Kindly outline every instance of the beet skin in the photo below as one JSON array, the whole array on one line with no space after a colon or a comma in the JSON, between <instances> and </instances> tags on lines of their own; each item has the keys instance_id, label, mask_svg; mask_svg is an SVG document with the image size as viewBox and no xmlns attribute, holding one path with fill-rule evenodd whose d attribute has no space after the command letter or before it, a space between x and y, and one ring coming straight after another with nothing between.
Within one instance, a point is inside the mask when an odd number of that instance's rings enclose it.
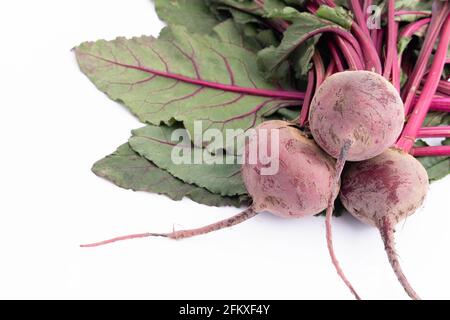
<instances>
[{"instance_id":1,"label":"beet skin","mask_svg":"<svg viewBox=\"0 0 450 320\"><path fill-rule=\"evenodd\" d=\"M257 127L256 132L249 140L246 145L245 162L242 168L242 173L245 185L253 200L253 207L256 212L266 211L282 217L300 217L318 214L326 208L328 199L330 197L334 173L335 161L318 147L313 140L309 139L296 128L283 121L268 121ZM262 175L261 170L264 166L259 156L256 164L249 164L249 144L261 137L261 130L268 130L269 137L271 129L279 131L279 171L273 175ZM257 140L258 149L263 145Z\"/></svg>"},{"instance_id":2,"label":"beet skin","mask_svg":"<svg viewBox=\"0 0 450 320\"><path fill-rule=\"evenodd\" d=\"M311 104L309 119L311 131L317 144L333 157L338 159L345 142L350 140L351 144L346 160L351 161L360 161L369 159L380 154L393 145L400 134L404 123L404 107L401 98L393 85L380 75L369 71L347 71L333 74L325 80L316 93Z\"/></svg>"}]
</instances>

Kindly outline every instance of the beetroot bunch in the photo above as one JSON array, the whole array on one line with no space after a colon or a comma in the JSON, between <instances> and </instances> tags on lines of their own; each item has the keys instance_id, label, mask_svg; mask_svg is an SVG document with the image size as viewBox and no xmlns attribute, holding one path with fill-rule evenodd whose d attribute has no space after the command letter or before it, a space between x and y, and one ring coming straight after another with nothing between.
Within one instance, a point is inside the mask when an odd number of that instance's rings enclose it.
<instances>
[{"instance_id":1,"label":"beetroot bunch","mask_svg":"<svg viewBox=\"0 0 450 320\"><path fill-rule=\"evenodd\" d=\"M230 15L235 19L238 11L259 21L274 37L275 46L260 34L259 41L266 44L257 54L259 70L268 79L279 85L291 74L301 74L298 61L309 61L305 85L295 85L299 92L262 90L241 88L235 85L230 63L224 58L233 85L210 84L203 80L190 80L177 75L173 79L199 85L201 89L210 88L283 99L301 99L302 109L289 105L296 115L293 119L263 121L249 129L244 149L244 162L241 170L243 182L252 201L250 206L238 215L198 229L174 231L169 233L145 233L122 237L83 246L93 247L127 239L157 236L180 239L207 233L235 225L251 218L261 212L268 212L283 218L300 218L326 212L326 240L332 262L337 272L356 298L360 297L344 273L333 250L332 219L335 200L340 200L347 211L360 221L378 229L384 244L389 262L403 288L412 299L420 299L401 269L394 242L395 226L417 210L423 203L427 193L430 179L426 169L416 157L439 157L450 156L450 146L416 146L416 139L431 137L450 137L450 129L445 126L421 128L430 110L450 112L450 89L446 68L450 38L450 2L434 0L431 10L408 10L396 7L395 1L349 1L345 7L338 7L333 0L288 2L255 0L246 2L238 1L198 1L220 17ZM381 7L380 26L370 27L368 10L373 4ZM422 37L420 51L408 50L408 46L415 41L415 34ZM277 170L267 173L268 161L275 161ZM150 69L139 66L134 71L151 73ZM305 20L311 26L311 30L305 29ZM284 102L278 106L283 108L290 103ZM158 77L165 76L160 71ZM115 63L122 67L128 65Z\"/></svg>"}]
</instances>

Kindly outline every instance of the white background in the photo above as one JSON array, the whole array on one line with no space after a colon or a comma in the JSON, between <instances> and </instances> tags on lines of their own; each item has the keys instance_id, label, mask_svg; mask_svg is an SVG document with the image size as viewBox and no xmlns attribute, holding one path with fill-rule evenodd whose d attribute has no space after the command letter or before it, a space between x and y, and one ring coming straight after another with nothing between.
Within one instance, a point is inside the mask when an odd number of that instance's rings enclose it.
<instances>
[{"instance_id":1,"label":"white background","mask_svg":"<svg viewBox=\"0 0 450 320\"><path fill-rule=\"evenodd\" d=\"M96 249L80 249L78 244L134 232L160 231L204 225L237 213L238 209L201 206L189 200L175 202L163 196L123 190L95 176L89 169L95 161L110 153L127 140L131 129L142 126L125 108L111 101L94 87L78 69L71 48L85 40L110 39L119 36L157 35L162 25L155 14L153 4L148 0L83 0L71 1L2 1L0 5L0 25L1 39L0 62L1 105L0 110L0 298L168 298L281 299L352 299L351 295L337 276L328 256L325 243L324 219L283 220L264 214L231 229L179 242L162 239L150 239L131 241ZM398 228L397 237L398 248L405 272L417 291L426 299L450 299L450 215L449 204L450 176L432 185L425 206ZM347 274L364 299L402 299L407 298L388 265L377 231L359 223L348 215L334 222L336 251Z\"/></svg>"}]
</instances>

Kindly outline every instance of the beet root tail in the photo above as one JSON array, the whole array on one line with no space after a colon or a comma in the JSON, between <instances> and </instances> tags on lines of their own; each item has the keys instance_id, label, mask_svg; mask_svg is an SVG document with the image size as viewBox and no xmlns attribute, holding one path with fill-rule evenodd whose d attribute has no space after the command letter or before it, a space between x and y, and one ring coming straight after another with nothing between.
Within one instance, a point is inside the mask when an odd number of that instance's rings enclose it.
<instances>
[{"instance_id":1,"label":"beet root tail","mask_svg":"<svg viewBox=\"0 0 450 320\"><path fill-rule=\"evenodd\" d=\"M345 275L335 254L334 249L332 237L332 218L334 207L334 201L339 189L339 182L346 160L348 152L352 144L351 140L346 140L341 150L340 156L337 160L336 165L336 170L333 182L332 191L329 198L328 202L328 206L326 212L326 237L327 245L330 257L335 268L339 276L343 281L357 300L362 300L350 282Z\"/></svg>"},{"instance_id":2,"label":"beet root tail","mask_svg":"<svg viewBox=\"0 0 450 320\"><path fill-rule=\"evenodd\" d=\"M394 229L393 225L391 221L388 217L383 217L381 224L379 228L385 247L388 258L393 270L404 289L411 299L416 300L422 300L412 287L403 272L401 268L395 248L394 233Z\"/></svg>"},{"instance_id":3,"label":"beet root tail","mask_svg":"<svg viewBox=\"0 0 450 320\"><path fill-rule=\"evenodd\" d=\"M99 247L104 245L111 244L116 242L142 238L153 237L164 237L176 240L184 239L208 233L233 226L243 222L257 215L257 212L251 207L236 215L221 221L202 227L194 229L174 231L169 233L147 233L135 234L113 238L111 239L89 244L80 245L80 247L85 248Z\"/></svg>"}]
</instances>

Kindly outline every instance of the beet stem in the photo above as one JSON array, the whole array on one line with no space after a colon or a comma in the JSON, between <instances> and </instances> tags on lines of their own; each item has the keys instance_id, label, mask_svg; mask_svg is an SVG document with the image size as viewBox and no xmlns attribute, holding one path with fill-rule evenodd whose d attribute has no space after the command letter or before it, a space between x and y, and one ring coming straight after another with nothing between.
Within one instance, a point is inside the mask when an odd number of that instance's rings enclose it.
<instances>
[{"instance_id":1,"label":"beet stem","mask_svg":"<svg viewBox=\"0 0 450 320\"><path fill-rule=\"evenodd\" d=\"M441 33L441 38L433 60L428 79L405 127L399 139L396 144L398 148L406 152L410 152L413 147L417 134L425 118L432 103L432 100L439 84L443 68L445 64L448 48L450 41L450 13L448 13Z\"/></svg>"},{"instance_id":2,"label":"beet stem","mask_svg":"<svg viewBox=\"0 0 450 320\"><path fill-rule=\"evenodd\" d=\"M315 81L315 74L313 69L310 69L308 73L308 79L306 91L305 96L301 110L300 115L300 119L299 123L301 127L304 127L307 121L309 113L309 109L312 98L313 98Z\"/></svg>"},{"instance_id":3,"label":"beet stem","mask_svg":"<svg viewBox=\"0 0 450 320\"><path fill-rule=\"evenodd\" d=\"M355 19L356 23L361 27L362 32L368 36L370 36L370 33L366 23L366 20L365 15L362 10L361 4L359 0L350 0L351 8L354 14Z\"/></svg>"},{"instance_id":4,"label":"beet stem","mask_svg":"<svg viewBox=\"0 0 450 320\"><path fill-rule=\"evenodd\" d=\"M421 300L419 296L411 286L408 281L401 268L395 248L394 232L394 228L390 218L386 217L383 217L379 228L385 247L388 257L390 263L399 281L408 295L414 300Z\"/></svg>"},{"instance_id":5,"label":"beet stem","mask_svg":"<svg viewBox=\"0 0 450 320\"><path fill-rule=\"evenodd\" d=\"M397 57L397 42L398 26L395 21L395 15L394 17L395 9L395 4L394 0L388 0L388 33L387 52L385 61L385 65L383 75L389 82L391 75L393 71L394 64L396 64L398 60ZM391 77L394 77L393 73Z\"/></svg>"},{"instance_id":6,"label":"beet stem","mask_svg":"<svg viewBox=\"0 0 450 320\"><path fill-rule=\"evenodd\" d=\"M328 250L333 264L338 274L343 281L350 290L357 300L362 300L358 294L350 282L346 277L343 271L335 254L333 245L332 234L332 218L334 206L334 200L339 188L338 189L339 182L346 160L349 150L352 144L352 140L346 140L341 150L340 156L337 160L336 165L336 170L335 175L333 181L332 191L328 201L328 206L326 212L326 237Z\"/></svg>"},{"instance_id":7,"label":"beet stem","mask_svg":"<svg viewBox=\"0 0 450 320\"><path fill-rule=\"evenodd\" d=\"M242 212L236 215L221 221L202 227L194 229L183 230L175 231L168 233L146 233L123 236L114 238L107 240L89 244L79 246L85 248L92 247L96 247L105 245L120 241L142 238L151 237L164 237L176 240L178 240L208 233L233 226L243 222L253 217L258 214L252 207L250 207Z\"/></svg>"},{"instance_id":8,"label":"beet stem","mask_svg":"<svg viewBox=\"0 0 450 320\"><path fill-rule=\"evenodd\" d=\"M359 42L355 39L351 33L343 31L343 33L335 34L333 39L335 40L337 45L341 51L345 59L350 70L360 70L364 69L363 61L363 54ZM318 8L313 2L308 2L306 5L307 10L311 13L316 15ZM330 1L326 4L331 7L337 7L332 0L328 0Z\"/></svg>"},{"instance_id":9,"label":"beet stem","mask_svg":"<svg viewBox=\"0 0 450 320\"><path fill-rule=\"evenodd\" d=\"M450 126L438 126L436 127L423 127L419 129L417 136L419 138L429 138L446 137L450 137Z\"/></svg>"},{"instance_id":10,"label":"beet stem","mask_svg":"<svg viewBox=\"0 0 450 320\"><path fill-rule=\"evenodd\" d=\"M414 148L411 150L411 154L415 157L440 157L438 156L445 157L449 157L450 155L450 146L429 146L425 147L418 147Z\"/></svg>"},{"instance_id":11,"label":"beet stem","mask_svg":"<svg viewBox=\"0 0 450 320\"><path fill-rule=\"evenodd\" d=\"M432 16L421 50L413 71L405 85L404 88L402 97L405 105L405 114L408 115L410 111L412 102L415 96L417 90L425 72L429 60L441 28L444 23L450 8L448 2L443 2L440 5L439 1L434 1Z\"/></svg>"},{"instance_id":12,"label":"beet stem","mask_svg":"<svg viewBox=\"0 0 450 320\"><path fill-rule=\"evenodd\" d=\"M330 41L327 43L332 59L336 65L337 71L339 72L344 71L344 68L342 60L340 56L334 43Z\"/></svg>"}]
</instances>

